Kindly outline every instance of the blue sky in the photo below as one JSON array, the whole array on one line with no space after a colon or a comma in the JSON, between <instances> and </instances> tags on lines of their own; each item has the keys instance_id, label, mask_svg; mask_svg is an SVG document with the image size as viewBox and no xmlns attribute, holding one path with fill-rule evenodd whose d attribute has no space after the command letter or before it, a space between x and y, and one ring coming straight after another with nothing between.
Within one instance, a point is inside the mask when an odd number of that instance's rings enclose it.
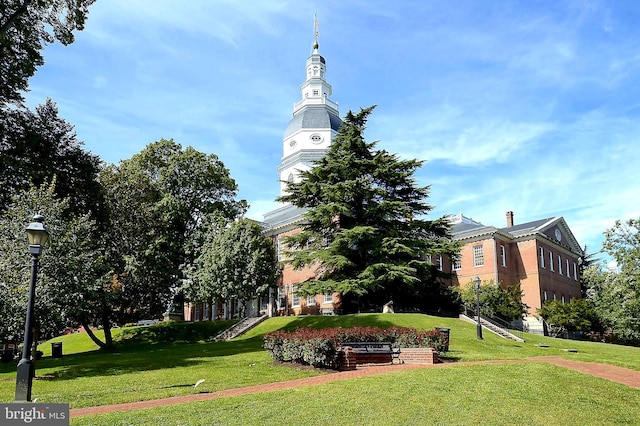
<instances>
[{"instance_id":1,"label":"blue sky","mask_svg":"<svg viewBox=\"0 0 640 426\"><path fill-rule=\"evenodd\" d=\"M461 212L488 225L506 226L505 211L514 210L516 223L563 215L581 245L587 244L590 252L601 249L602 233L618 219L640 218L640 3L633 1L425 1L258 1L98 0L91 8L86 28L71 46L50 45L44 52L45 64L32 79L27 101L33 107L50 97L58 104L61 116L74 125L84 146L110 164L130 157L161 137L219 156L239 186L239 196L252 204L248 216L261 221L263 213L275 208L279 185L276 169L282 156L282 138L305 77L305 60L312 50L314 13L318 15L320 52L327 60L327 76L342 116L348 111L377 104L367 127L366 138L400 157L427 160L416 176L419 185L431 185L432 218Z\"/></svg>"}]
</instances>

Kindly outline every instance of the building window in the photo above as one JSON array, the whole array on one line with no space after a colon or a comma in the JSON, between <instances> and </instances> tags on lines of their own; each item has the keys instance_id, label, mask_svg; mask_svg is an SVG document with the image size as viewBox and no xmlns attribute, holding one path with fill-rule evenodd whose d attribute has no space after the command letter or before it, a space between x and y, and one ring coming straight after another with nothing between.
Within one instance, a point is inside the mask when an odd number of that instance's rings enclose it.
<instances>
[{"instance_id":1,"label":"building window","mask_svg":"<svg viewBox=\"0 0 640 426\"><path fill-rule=\"evenodd\" d=\"M307 296L306 303L307 306L315 306L316 304L316 302L315 295L311 296Z\"/></svg>"},{"instance_id":2,"label":"building window","mask_svg":"<svg viewBox=\"0 0 640 426\"><path fill-rule=\"evenodd\" d=\"M566 273L567 277L570 277L571 273L570 275L569 261L570 260L566 259L566 265L565 263L566 269Z\"/></svg>"},{"instance_id":3,"label":"building window","mask_svg":"<svg viewBox=\"0 0 640 426\"><path fill-rule=\"evenodd\" d=\"M459 256L453 259L453 270L456 271L462 269L462 262L460 257Z\"/></svg>"},{"instance_id":4,"label":"building window","mask_svg":"<svg viewBox=\"0 0 640 426\"><path fill-rule=\"evenodd\" d=\"M539 249L539 260L541 268L545 268L544 250L541 246Z\"/></svg>"},{"instance_id":5,"label":"building window","mask_svg":"<svg viewBox=\"0 0 640 426\"><path fill-rule=\"evenodd\" d=\"M562 265L561 256L559 255L557 255L558 265L558 273L561 274L563 273L562 269Z\"/></svg>"},{"instance_id":6,"label":"building window","mask_svg":"<svg viewBox=\"0 0 640 426\"><path fill-rule=\"evenodd\" d=\"M474 267L479 267L484 266L484 261L483 248L482 244L477 246L473 246Z\"/></svg>"},{"instance_id":7,"label":"building window","mask_svg":"<svg viewBox=\"0 0 640 426\"><path fill-rule=\"evenodd\" d=\"M285 245L283 241L279 238L276 239L277 261L281 261L285 260Z\"/></svg>"},{"instance_id":8,"label":"building window","mask_svg":"<svg viewBox=\"0 0 640 426\"><path fill-rule=\"evenodd\" d=\"M323 296L323 303L325 304L334 302L333 301L333 294L331 293L324 293Z\"/></svg>"},{"instance_id":9,"label":"building window","mask_svg":"<svg viewBox=\"0 0 640 426\"><path fill-rule=\"evenodd\" d=\"M278 310L284 310L286 306L286 291L285 287L278 287L277 292L277 300Z\"/></svg>"},{"instance_id":10,"label":"building window","mask_svg":"<svg viewBox=\"0 0 640 426\"><path fill-rule=\"evenodd\" d=\"M577 275L577 266L575 262L573 262L573 274L574 280L578 280Z\"/></svg>"},{"instance_id":11,"label":"building window","mask_svg":"<svg viewBox=\"0 0 640 426\"><path fill-rule=\"evenodd\" d=\"M502 266L504 267L508 266L506 264L506 255L505 248L502 244L500 247L500 254Z\"/></svg>"},{"instance_id":12,"label":"building window","mask_svg":"<svg viewBox=\"0 0 640 426\"><path fill-rule=\"evenodd\" d=\"M550 269L553 273L554 269L554 263L553 254L550 250L549 252L549 261Z\"/></svg>"},{"instance_id":13,"label":"building window","mask_svg":"<svg viewBox=\"0 0 640 426\"><path fill-rule=\"evenodd\" d=\"M292 307L300 307L300 297L297 292L298 288L297 286L293 286L292 289Z\"/></svg>"},{"instance_id":14,"label":"building window","mask_svg":"<svg viewBox=\"0 0 640 426\"><path fill-rule=\"evenodd\" d=\"M204 303L203 306L203 320L205 321L209 319L209 314L210 306L208 303Z\"/></svg>"},{"instance_id":15,"label":"building window","mask_svg":"<svg viewBox=\"0 0 640 426\"><path fill-rule=\"evenodd\" d=\"M563 296L561 296L561 300L562 304L565 304L565 297Z\"/></svg>"},{"instance_id":16,"label":"building window","mask_svg":"<svg viewBox=\"0 0 640 426\"><path fill-rule=\"evenodd\" d=\"M555 293L553 293L553 300L557 300L557 297Z\"/></svg>"},{"instance_id":17,"label":"building window","mask_svg":"<svg viewBox=\"0 0 640 426\"><path fill-rule=\"evenodd\" d=\"M546 301L548 300L547 291L545 291L547 290L543 291L543 300Z\"/></svg>"},{"instance_id":18,"label":"building window","mask_svg":"<svg viewBox=\"0 0 640 426\"><path fill-rule=\"evenodd\" d=\"M443 269L443 262L442 255L438 255L437 257L436 255L436 266L439 271L442 271Z\"/></svg>"},{"instance_id":19,"label":"building window","mask_svg":"<svg viewBox=\"0 0 640 426\"><path fill-rule=\"evenodd\" d=\"M196 322L200 321L200 316L199 318L200 312L200 303L196 303L195 305L194 314L194 321Z\"/></svg>"}]
</instances>

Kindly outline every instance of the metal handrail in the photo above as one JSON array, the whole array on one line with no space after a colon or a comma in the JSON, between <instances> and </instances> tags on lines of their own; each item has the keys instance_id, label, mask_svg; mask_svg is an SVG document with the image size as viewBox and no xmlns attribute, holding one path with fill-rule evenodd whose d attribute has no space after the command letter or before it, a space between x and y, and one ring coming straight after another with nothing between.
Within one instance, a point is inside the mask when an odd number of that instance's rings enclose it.
<instances>
[{"instance_id":1,"label":"metal handrail","mask_svg":"<svg viewBox=\"0 0 640 426\"><path fill-rule=\"evenodd\" d=\"M492 324L497 327L506 330L511 334L525 341L524 331L523 330L513 326L513 324L496 317L484 315L480 314L480 320ZM475 308L471 308L463 305L465 315L471 318L476 318L477 314Z\"/></svg>"}]
</instances>

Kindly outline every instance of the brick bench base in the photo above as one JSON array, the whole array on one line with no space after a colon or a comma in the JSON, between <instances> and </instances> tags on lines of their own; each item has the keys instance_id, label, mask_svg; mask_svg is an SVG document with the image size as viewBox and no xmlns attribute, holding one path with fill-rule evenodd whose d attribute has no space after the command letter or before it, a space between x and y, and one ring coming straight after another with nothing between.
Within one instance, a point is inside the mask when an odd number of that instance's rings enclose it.
<instances>
[{"instance_id":1,"label":"brick bench base","mask_svg":"<svg viewBox=\"0 0 640 426\"><path fill-rule=\"evenodd\" d=\"M439 362L438 354L433 348L401 348L398 357L399 364L435 364ZM350 347L345 347L339 352L338 363L338 369L341 371L355 370L358 365L367 364L372 362L372 357L362 358ZM393 360L389 354L387 358L374 361L392 363Z\"/></svg>"},{"instance_id":2,"label":"brick bench base","mask_svg":"<svg viewBox=\"0 0 640 426\"><path fill-rule=\"evenodd\" d=\"M409 364L435 364L439 362L438 353L434 349L430 348L401 348L399 359L400 363Z\"/></svg>"}]
</instances>

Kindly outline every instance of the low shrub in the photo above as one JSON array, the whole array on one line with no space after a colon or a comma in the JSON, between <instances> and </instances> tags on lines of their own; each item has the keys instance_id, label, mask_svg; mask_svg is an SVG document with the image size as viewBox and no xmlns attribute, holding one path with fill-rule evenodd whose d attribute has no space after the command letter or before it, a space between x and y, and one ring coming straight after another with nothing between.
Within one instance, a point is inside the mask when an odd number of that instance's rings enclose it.
<instances>
[{"instance_id":1,"label":"low shrub","mask_svg":"<svg viewBox=\"0 0 640 426\"><path fill-rule=\"evenodd\" d=\"M280 331L265 334L263 348L267 350L274 360L282 362L291 362L309 365L316 367L337 368L339 349L345 342L389 342L395 347L431 347L441 354L445 349L445 342L438 330L417 330L413 328L406 328L394 327L387 329L382 329L375 327L355 327L351 328L332 328L322 329L300 328L292 332Z\"/></svg>"}]
</instances>

